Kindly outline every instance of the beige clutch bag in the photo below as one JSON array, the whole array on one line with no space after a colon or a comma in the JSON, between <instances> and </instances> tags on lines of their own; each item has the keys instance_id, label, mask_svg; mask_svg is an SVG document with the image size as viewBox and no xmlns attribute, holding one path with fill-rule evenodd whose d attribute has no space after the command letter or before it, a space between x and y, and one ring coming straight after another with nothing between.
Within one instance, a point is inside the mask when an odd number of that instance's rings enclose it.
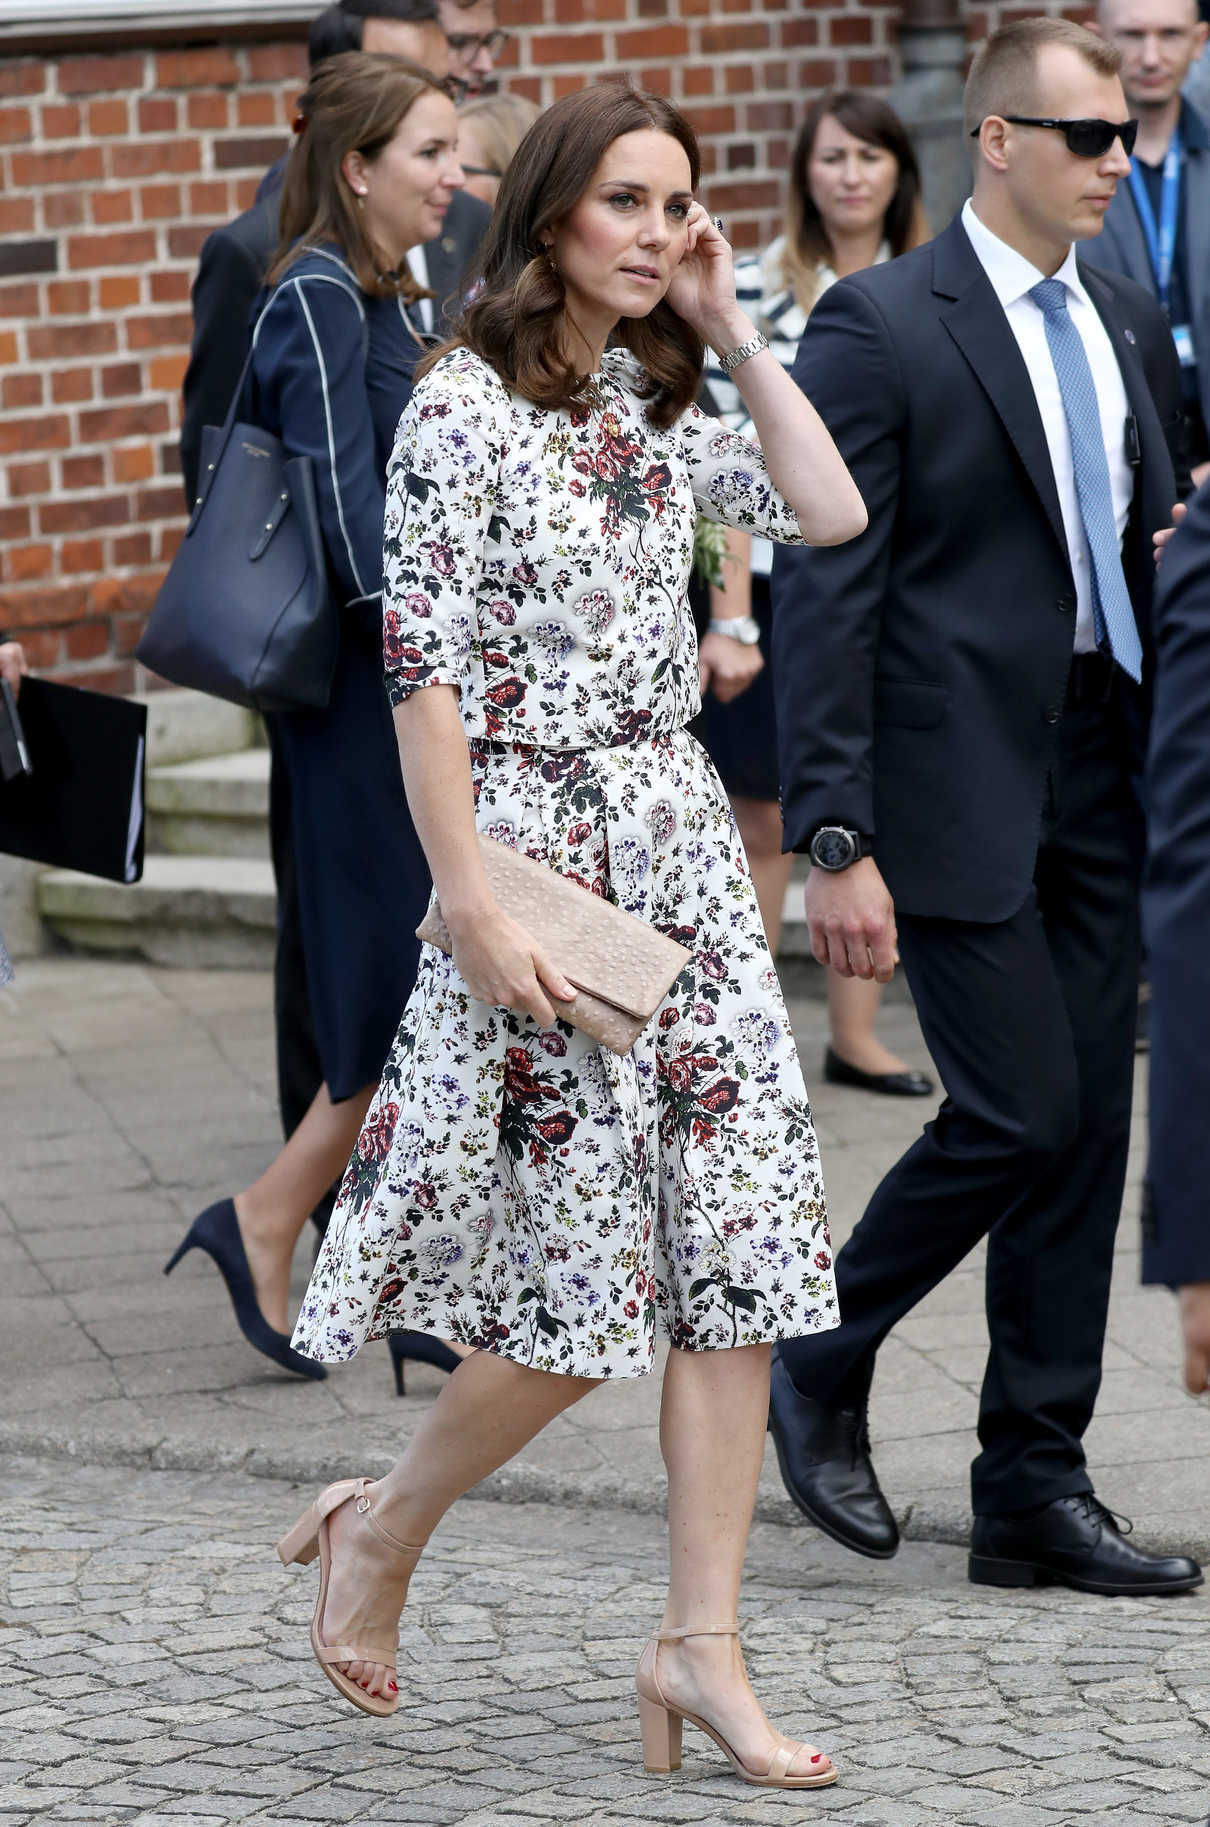
<instances>
[{"instance_id":1,"label":"beige clutch bag","mask_svg":"<svg viewBox=\"0 0 1210 1827\"><path fill-rule=\"evenodd\" d=\"M491 888L500 907L528 931L578 992L573 1004L559 1006L560 1017L618 1055L628 1053L693 954L687 948L542 863L479 834L479 844ZM452 941L435 899L417 930L418 938L451 955Z\"/></svg>"}]
</instances>

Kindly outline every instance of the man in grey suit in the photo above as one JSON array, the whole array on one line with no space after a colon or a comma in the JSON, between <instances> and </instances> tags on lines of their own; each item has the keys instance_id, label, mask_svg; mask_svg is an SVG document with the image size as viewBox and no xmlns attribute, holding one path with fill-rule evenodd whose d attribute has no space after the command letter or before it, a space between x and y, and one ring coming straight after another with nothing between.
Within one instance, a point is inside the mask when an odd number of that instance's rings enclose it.
<instances>
[{"instance_id":1,"label":"man in grey suit","mask_svg":"<svg viewBox=\"0 0 1210 1827\"><path fill-rule=\"evenodd\" d=\"M1081 244L1080 255L1091 264L1126 275L1147 288L1165 307L1181 359L1183 400L1189 431L1188 458L1196 485L1210 473L1210 126L1181 93L1191 66L1201 57L1209 29L1198 13L1197 0L1099 0L1098 29L1122 54L1121 78L1128 105L1140 123L1129 182L1119 185L1098 238Z\"/></svg>"}]
</instances>

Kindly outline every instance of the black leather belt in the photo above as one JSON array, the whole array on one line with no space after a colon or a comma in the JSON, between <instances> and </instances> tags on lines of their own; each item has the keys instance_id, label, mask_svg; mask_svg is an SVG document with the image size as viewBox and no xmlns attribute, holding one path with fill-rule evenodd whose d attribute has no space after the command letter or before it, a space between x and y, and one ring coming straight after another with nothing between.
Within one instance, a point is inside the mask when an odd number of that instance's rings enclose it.
<instances>
[{"instance_id":1,"label":"black leather belt","mask_svg":"<svg viewBox=\"0 0 1210 1827\"><path fill-rule=\"evenodd\" d=\"M1066 691L1066 703L1068 707L1090 706L1107 703L1113 694L1116 666L1113 660L1099 651L1080 652L1074 655Z\"/></svg>"}]
</instances>

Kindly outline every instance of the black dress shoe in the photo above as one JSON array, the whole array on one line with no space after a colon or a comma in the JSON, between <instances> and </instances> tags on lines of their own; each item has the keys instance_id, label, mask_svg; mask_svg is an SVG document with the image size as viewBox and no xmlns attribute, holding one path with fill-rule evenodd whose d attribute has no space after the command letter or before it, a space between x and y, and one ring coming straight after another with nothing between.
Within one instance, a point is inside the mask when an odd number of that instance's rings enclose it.
<instances>
[{"instance_id":1,"label":"black dress shoe","mask_svg":"<svg viewBox=\"0 0 1210 1827\"><path fill-rule=\"evenodd\" d=\"M822 1531L848 1549L871 1558L891 1558L899 1548L899 1527L879 1487L870 1456L865 1407L830 1408L797 1392L779 1358L774 1358L771 1375L770 1427L785 1488L801 1512Z\"/></svg>"},{"instance_id":2,"label":"black dress shoe","mask_svg":"<svg viewBox=\"0 0 1210 1827\"><path fill-rule=\"evenodd\" d=\"M921 1097L933 1094L935 1089L934 1082L922 1072L912 1069L896 1073L877 1074L864 1072L845 1061L829 1045L825 1054L823 1073L826 1082L893 1096Z\"/></svg>"},{"instance_id":3,"label":"black dress shoe","mask_svg":"<svg viewBox=\"0 0 1210 1827\"><path fill-rule=\"evenodd\" d=\"M1058 1499L1039 1510L1022 1515L976 1516L972 1534L968 1576L973 1583L1010 1587L1028 1587L1056 1582L1081 1591L1108 1596L1154 1595L1184 1592L1203 1584L1203 1573L1196 1562L1185 1556L1155 1556L1128 1543L1118 1518L1090 1491Z\"/></svg>"}]
</instances>

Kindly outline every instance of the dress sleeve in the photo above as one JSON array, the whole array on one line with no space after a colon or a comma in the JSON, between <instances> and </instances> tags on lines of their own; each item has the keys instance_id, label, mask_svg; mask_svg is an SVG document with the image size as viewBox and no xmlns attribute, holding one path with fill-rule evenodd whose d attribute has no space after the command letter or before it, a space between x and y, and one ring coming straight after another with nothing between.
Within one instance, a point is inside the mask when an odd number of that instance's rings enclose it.
<instances>
[{"instance_id":1,"label":"dress sleeve","mask_svg":"<svg viewBox=\"0 0 1210 1827\"><path fill-rule=\"evenodd\" d=\"M796 514L772 482L759 444L691 406L680 419L681 440L690 471L694 499L700 512L708 519L787 545L806 545Z\"/></svg>"},{"instance_id":2,"label":"dress sleeve","mask_svg":"<svg viewBox=\"0 0 1210 1827\"><path fill-rule=\"evenodd\" d=\"M377 631L382 580L382 538L384 483L376 461L373 424L366 384L364 323L359 299L345 283L315 274L284 278L263 312L257 327L256 379L270 413L280 426L283 444L293 454L310 456L328 561L342 599Z\"/></svg>"},{"instance_id":3,"label":"dress sleeve","mask_svg":"<svg viewBox=\"0 0 1210 1827\"><path fill-rule=\"evenodd\" d=\"M502 447L499 382L482 363L457 350L419 381L401 419L388 472L384 534L384 663L388 696L393 707L424 686L443 683L462 689L481 668L476 599L494 514Z\"/></svg>"}]
</instances>

